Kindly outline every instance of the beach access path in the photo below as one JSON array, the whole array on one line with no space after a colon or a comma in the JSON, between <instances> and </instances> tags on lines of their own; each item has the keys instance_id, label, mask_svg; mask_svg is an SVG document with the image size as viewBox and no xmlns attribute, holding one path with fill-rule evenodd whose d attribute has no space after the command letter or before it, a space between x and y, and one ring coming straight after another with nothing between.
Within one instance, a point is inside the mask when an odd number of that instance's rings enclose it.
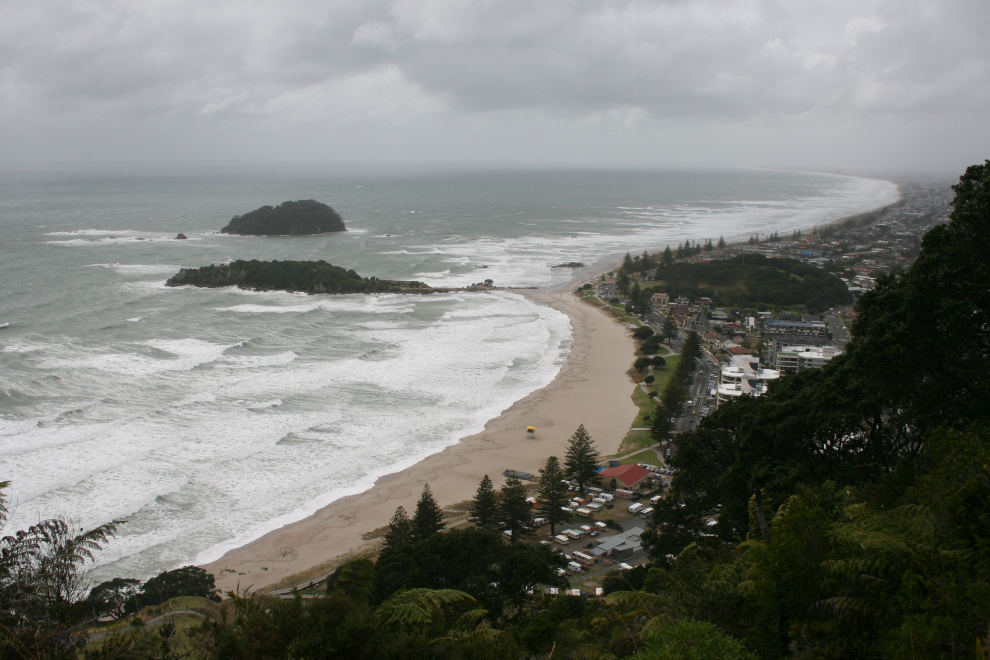
<instances>
[{"instance_id":1,"label":"beach access path","mask_svg":"<svg viewBox=\"0 0 990 660\"><path fill-rule=\"evenodd\" d=\"M412 513L426 482L441 507L472 499L482 477L487 473L498 488L504 483L503 471L510 469L536 473L550 454L563 460L567 442L580 423L585 426L603 455L615 454L639 411L631 397L632 384L627 372L635 358L630 329L569 292L518 291L520 295L563 312L570 318L573 338L568 357L554 381L520 400L489 422L481 433L472 435L402 471L380 478L371 489L328 505L307 518L285 526L230 552L204 567L217 577L217 587L225 591L252 585L256 588L272 585L337 558L371 549L373 543L362 540L362 535L386 525L399 505ZM527 437L526 426L536 426L534 437Z\"/></svg>"}]
</instances>

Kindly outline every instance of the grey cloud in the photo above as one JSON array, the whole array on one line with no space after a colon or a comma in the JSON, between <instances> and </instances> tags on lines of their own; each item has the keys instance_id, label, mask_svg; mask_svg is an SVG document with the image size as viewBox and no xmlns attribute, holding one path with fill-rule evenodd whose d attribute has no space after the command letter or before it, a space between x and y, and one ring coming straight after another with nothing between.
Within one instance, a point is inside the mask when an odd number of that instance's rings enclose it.
<instances>
[{"instance_id":1,"label":"grey cloud","mask_svg":"<svg viewBox=\"0 0 990 660\"><path fill-rule=\"evenodd\" d=\"M80 144L91 134L128 135L128 145L150 144L171 156L183 141L214 146L257 144L259 157L276 154L277 133L292 141L359 148L378 140L386 127L398 144L438 144L454 134L500 154L506 140L531 140L533 135L585 135L588 151L608 140L608 131L626 131L629 142L691 143L681 135L735 137L737 153L765 143L751 136L808 135L828 125L828 133L873 137L881 121L889 142L901 127L923 140L940 124L978 127L990 101L990 42L983 33L990 22L990 4L983 0L586 0L281 0L141 0L38 0L30 3L0 0L0 138L32 128L44 142L47 125ZM409 125L421 126L419 137L400 132ZM176 137L164 148L158 136L168 132ZM833 138L821 138L822 149L833 150ZM567 145L566 153L581 152L580 145ZM975 140L987 142L985 127Z\"/></svg>"}]
</instances>

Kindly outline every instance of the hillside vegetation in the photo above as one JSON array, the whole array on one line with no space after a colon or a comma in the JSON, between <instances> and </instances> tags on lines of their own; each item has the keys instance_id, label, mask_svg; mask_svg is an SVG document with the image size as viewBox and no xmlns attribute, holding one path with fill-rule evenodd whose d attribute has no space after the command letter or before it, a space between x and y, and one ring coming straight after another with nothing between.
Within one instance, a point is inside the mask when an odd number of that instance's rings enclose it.
<instances>
[{"instance_id":1,"label":"hillside vegetation","mask_svg":"<svg viewBox=\"0 0 990 660\"><path fill-rule=\"evenodd\" d=\"M228 225L221 229L221 233L248 235L303 235L347 231L343 221L339 214L327 205L313 200L287 201L275 207L265 206L240 216L234 216Z\"/></svg>"},{"instance_id":2,"label":"hillside vegetation","mask_svg":"<svg viewBox=\"0 0 990 660\"><path fill-rule=\"evenodd\" d=\"M851 303L853 299L844 282L836 276L816 267L791 259L767 258L762 255L752 254L706 263L680 263L659 271L657 284L649 286L649 292L666 292L672 298L684 296L692 300L708 296L715 305L727 307L756 307L761 304L776 307L804 306L808 309L817 311L838 305Z\"/></svg>"},{"instance_id":3,"label":"hillside vegetation","mask_svg":"<svg viewBox=\"0 0 990 660\"><path fill-rule=\"evenodd\" d=\"M166 286L178 286L189 285L215 288L235 285L240 287L263 291L279 290L297 292L342 294L351 293L404 292L428 292L433 289L420 282L382 280L375 277L363 278L353 270L331 265L325 261L279 261L237 260L228 264L212 265L195 269L182 269L166 282Z\"/></svg>"},{"instance_id":4,"label":"hillside vegetation","mask_svg":"<svg viewBox=\"0 0 990 660\"><path fill-rule=\"evenodd\" d=\"M877 287L860 298L853 342L823 369L805 371L777 381L759 399L747 396L721 406L695 430L675 435L674 478L642 537L651 563L601 577L606 598L543 595L541 586L564 586L563 559L542 545L523 542L534 515L570 517L567 484L557 457L548 457L538 482L539 508L534 510L520 481L509 478L497 494L486 475L470 505L474 529L448 529L427 484L412 516L399 506L389 524L376 562L369 557L353 558L327 577L325 594L281 600L262 594L234 593L216 609L220 614L177 632L178 625L134 619L121 631L93 640L86 631L94 616L141 594L163 599L212 583L189 567L174 579L152 578L141 587L119 577L88 592L84 569L116 533L119 520L86 532L57 518L0 536L0 659L90 660L173 658L284 660L296 659L703 660L987 659L990 655L990 203L989 162L968 169L958 185L951 220L926 234L918 259L906 273L878 278ZM571 438L563 465L579 485L598 457L582 424ZM662 432L678 402L673 392L660 396L653 429ZM0 529L7 520L6 482L0 482ZM689 362L697 336L685 342L679 366Z\"/></svg>"}]
</instances>

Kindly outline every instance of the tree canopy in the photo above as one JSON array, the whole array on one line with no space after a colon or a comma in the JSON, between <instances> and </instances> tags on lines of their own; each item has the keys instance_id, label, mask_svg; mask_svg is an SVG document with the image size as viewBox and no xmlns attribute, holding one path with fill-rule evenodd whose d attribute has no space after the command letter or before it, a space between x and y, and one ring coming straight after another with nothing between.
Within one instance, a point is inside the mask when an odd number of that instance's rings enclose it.
<instances>
[{"instance_id":1,"label":"tree canopy","mask_svg":"<svg viewBox=\"0 0 990 660\"><path fill-rule=\"evenodd\" d=\"M565 457L565 466L574 481L578 482L579 488L583 491L585 484L589 483L594 477L600 455L585 427L581 424L570 439Z\"/></svg>"}]
</instances>

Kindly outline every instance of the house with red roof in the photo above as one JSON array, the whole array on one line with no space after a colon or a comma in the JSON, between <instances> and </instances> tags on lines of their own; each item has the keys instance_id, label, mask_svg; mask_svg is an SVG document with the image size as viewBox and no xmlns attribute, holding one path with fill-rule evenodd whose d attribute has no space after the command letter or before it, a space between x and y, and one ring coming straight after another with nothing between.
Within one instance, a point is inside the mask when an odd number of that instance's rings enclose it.
<instances>
[{"instance_id":1,"label":"house with red roof","mask_svg":"<svg viewBox=\"0 0 990 660\"><path fill-rule=\"evenodd\" d=\"M604 481L602 482L607 482L614 478L618 485L627 488L633 488L645 479L650 476L650 472L638 465L633 464L607 468L598 473L598 477Z\"/></svg>"}]
</instances>

